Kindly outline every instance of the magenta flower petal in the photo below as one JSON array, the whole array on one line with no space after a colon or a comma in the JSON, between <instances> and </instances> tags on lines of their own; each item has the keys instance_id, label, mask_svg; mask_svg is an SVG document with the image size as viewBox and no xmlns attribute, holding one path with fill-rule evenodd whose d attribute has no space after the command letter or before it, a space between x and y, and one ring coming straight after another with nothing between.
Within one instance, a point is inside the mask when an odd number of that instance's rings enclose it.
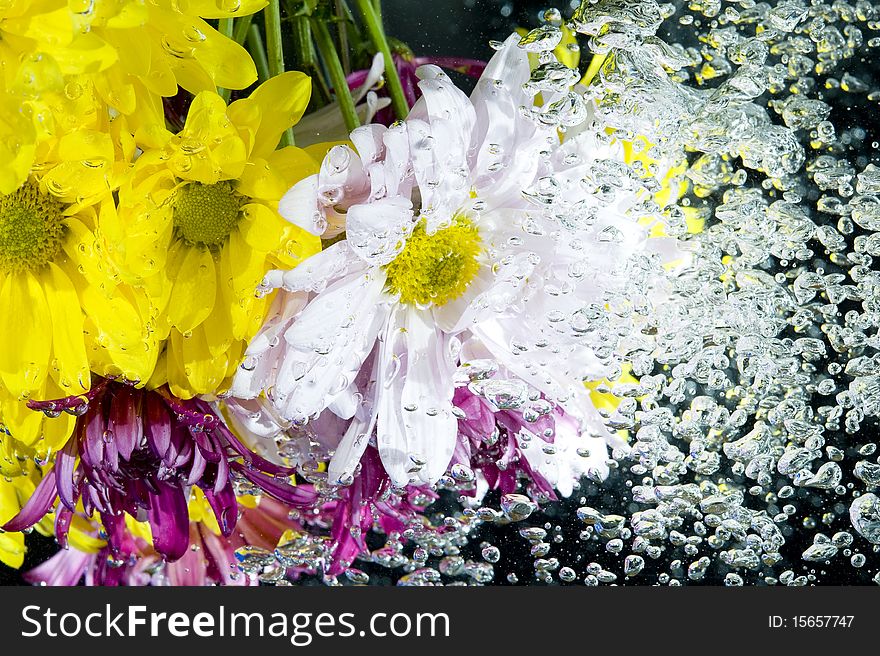
<instances>
[{"instance_id":1,"label":"magenta flower petal","mask_svg":"<svg viewBox=\"0 0 880 656\"><path fill-rule=\"evenodd\" d=\"M186 553L189 543L189 517L186 496L181 488L164 483L158 483L158 493L151 497L152 505L149 512L149 521L152 533L154 547L169 560L177 560Z\"/></svg>"},{"instance_id":2,"label":"magenta flower petal","mask_svg":"<svg viewBox=\"0 0 880 656\"><path fill-rule=\"evenodd\" d=\"M284 502L300 507L312 505L319 496L311 487L290 485L265 474L251 469L237 462L232 462L231 466L233 470L238 472L257 485L266 493Z\"/></svg>"},{"instance_id":3,"label":"magenta flower petal","mask_svg":"<svg viewBox=\"0 0 880 656\"><path fill-rule=\"evenodd\" d=\"M369 73L369 69L362 69L351 73L346 77L346 81L350 90L353 91L362 86L366 81Z\"/></svg>"},{"instance_id":4,"label":"magenta flower petal","mask_svg":"<svg viewBox=\"0 0 880 656\"><path fill-rule=\"evenodd\" d=\"M104 436L106 428L106 423L103 414L99 408L97 412L89 412L86 416L85 436L82 453L83 458L88 461L89 465L94 468L101 468L104 457Z\"/></svg>"},{"instance_id":5,"label":"magenta flower petal","mask_svg":"<svg viewBox=\"0 0 880 656\"><path fill-rule=\"evenodd\" d=\"M208 462L215 463L219 462L223 455L219 446L212 441L207 433L203 431L195 431L191 433L197 448Z\"/></svg>"},{"instance_id":6,"label":"magenta flower petal","mask_svg":"<svg viewBox=\"0 0 880 656\"><path fill-rule=\"evenodd\" d=\"M161 397L154 395L149 395L146 400L146 421L145 432L148 443L157 457L163 458L168 450L171 443L172 424L168 411Z\"/></svg>"},{"instance_id":7,"label":"magenta flower petal","mask_svg":"<svg viewBox=\"0 0 880 656\"><path fill-rule=\"evenodd\" d=\"M94 566L96 555L82 552L74 549L60 551L38 566L22 574L24 580L34 585L57 586L74 586L78 584L86 570Z\"/></svg>"},{"instance_id":8,"label":"magenta flower petal","mask_svg":"<svg viewBox=\"0 0 880 656\"><path fill-rule=\"evenodd\" d=\"M205 486L201 487L202 490L213 511L222 534L228 537L232 532L236 524L238 508L236 498L231 484L227 481L224 487L221 488L219 492L215 492L211 486Z\"/></svg>"},{"instance_id":9,"label":"magenta flower petal","mask_svg":"<svg viewBox=\"0 0 880 656\"><path fill-rule=\"evenodd\" d=\"M56 512L55 521L55 536L60 546L64 549L68 548L68 534L73 517L73 511L64 507L59 507Z\"/></svg>"},{"instance_id":10,"label":"magenta flower petal","mask_svg":"<svg viewBox=\"0 0 880 656\"><path fill-rule=\"evenodd\" d=\"M122 387L116 394L109 411L108 426L114 436L117 450L122 459L126 461L130 459L133 452L140 444L143 436L143 425L139 416L139 397L129 387Z\"/></svg>"},{"instance_id":11,"label":"magenta flower petal","mask_svg":"<svg viewBox=\"0 0 880 656\"><path fill-rule=\"evenodd\" d=\"M228 443L230 447L244 459L248 463L263 471L274 474L290 475L295 472L295 468L281 466L271 462L256 454L245 446L226 426L219 426L218 431Z\"/></svg>"},{"instance_id":12,"label":"magenta flower petal","mask_svg":"<svg viewBox=\"0 0 880 656\"><path fill-rule=\"evenodd\" d=\"M54 468L45 474L30 498L18 514L2 526L4 531L13 532L24 530L34 525L48 513L58 497L56 486L56 474Z\"/></svg>"},{"instance_id":13,"label":"magenta flower petal","mask_svg":"<svg viewBox=\"0 0 880 656\"><path fill-rule=\"evenodd\" d=\"M207 462L199 449L194 449L191 468L186 481L188 485L192 485L199 481L204 473L207 465Z\"/></svg>"},{"instance_id":14,"label":"magenta flower petal","mask_svg":"<svg viewBox=\"0 0 880 656\"><path fill-rule=\"evenodd\" d=\"M78 443L76 439L69 439L61 451L57 454L55 468L57 479L57 490L62 504L72 512L76 510L76 501L78 494L78 488L75 478L77 474L76 461L78 450Z\"/></svg>"}]
</instances>

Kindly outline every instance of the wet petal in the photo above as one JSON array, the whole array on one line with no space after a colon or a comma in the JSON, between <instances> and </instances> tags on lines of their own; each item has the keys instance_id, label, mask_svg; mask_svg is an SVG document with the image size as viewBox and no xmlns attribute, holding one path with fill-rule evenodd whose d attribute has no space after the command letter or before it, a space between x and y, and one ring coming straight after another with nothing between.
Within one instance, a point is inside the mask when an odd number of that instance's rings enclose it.
<instances>
[{"instance_id":1,"label":"wet petal","mask_svg":"<svg viewBox=\"0 0 880 656\"><path fill-rule=\"evenodd\" d=\"M122 386L117 391L110 408L108 422L108 429L112 431L119 455L127 462L130 458L132 453L140 444L143 437L143 424L140 417L140 394L127 386Z\"/></svg>"},{"instance_id":2,"label":"wet petal","mask_svg":"<svg viewBox=\"0 0 880 656\"><path fill-rule=\"evenodd\" d=\"M84 342L82 308L76 290L67 275L53 263L49 263L48 272L44 279L44 288L52 322L52 351L58 368L57 381L66 394L72 395L87 390L89 385L89 365Z\"/></svg>"},{"instance_id":3,"label":"wet petal","mask_svg":"<svg viewBox=\"0 0 880 656\"><path fill-rule=\"evenodd\" d=\"M276 148L283 132L297 123L302 116L308 104L311 92L311 79L303 73L290 71L273 77L262 84L247 98L234 102L229 108L229 115L235 123L246 121L255 129L251 151L251 158L268 158Z\"/></svg>"},{"instance_id":4,"label":"wet petal","mask_svg":"<svg viewBox=\"0 0 880 656\"><path fill-rule=\"evenodd\" d=\"M221 531L224 536L229 536L234 529L237 519L238 508L234 492L231 483L227 481L218 492L208 485L200 485L200 486L214 513Z\"/></svg>"},{"instance_id":5,"label":"wet petal","mask_svg":"<svg viewBox=\"0 0 880 656\"><path fill-rule=\"evenodd\" d=\"M15 395L40 388L47 377L52 338L52 324L46 297L39 282L30 272L7 275L0 289L0 333L0 373L7 388Z\"/></svg>"},{"instance_id":6,"label":"wet petal","mask_svg":"<svg viewBox=\"0 0 880 656\"><path fill-rule=\"evenodd\" d=\"M189 546L189 518L186 497L182 489L162 482L157 482L158 493L151 495L151 505L148 515L155 549L170 561L176 560L183 556Z\"/></svg>"},{"instance_id":7,"label":"wet petal","mask_svg":"<svg viewBox=\"0 0 880 656\"><path fill-rule=\"evenodd\" d=\"M171 420L168 409L163 401L155 395L148 395L146 401L146 422L145 433L149 444L156 457L163 458L171 443Z\"/></svg>"},{"instance_id":8,"label":"wet petal","mask_svg":"<svg viewBox=\"0 0 880 656\"><path fill-rule=\"evenodd\" d=\"M175 279L168 307L168 318L172 325L184 334L190 333L206 319L213 309L217 291L217 277L213 253L207 248L191 247L186 249L182 263Z\"/></svg>"},{"instance_id":9,"label":"wet petal","mask_svg":"<svg viewBox=\"0 0 880 656\"><path fill-rule=\"evenodd\" d=\"M58 497L56 487L56 476L54 468L45 474L31 496L18 514L2 526L3 530L9 532L21 531L32 526L41 520L50 510Z\"/></svg>"},{"instance_id":10,"label":"wet petal","mask_svg":"<svg viewBox=\"0 0 880 656\"><path fill-rule=\"evenodd\" d=\"M79 490L76 482L77 474L76 465L78 453L78 443L77 439L71 439L56 456L55 470L57 478L57 488L62 504L71 511L76 511L76 502L79 495Z\"/></svg>"}]
</instances>

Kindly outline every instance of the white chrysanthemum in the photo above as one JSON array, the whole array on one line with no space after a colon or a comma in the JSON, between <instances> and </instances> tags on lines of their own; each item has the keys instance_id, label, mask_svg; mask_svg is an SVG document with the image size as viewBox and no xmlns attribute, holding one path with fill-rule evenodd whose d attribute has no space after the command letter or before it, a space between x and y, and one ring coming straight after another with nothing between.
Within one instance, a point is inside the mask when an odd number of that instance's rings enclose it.
<instances>
[{"instance_id":1,"label":"white chrysanthemum","mask_svg":"<svg viewBox=\"0 0 880 656\"><path fill-rule=\"evenodd\" d=\"M457 421L452 405L461 339L476 339L508 370L592 428L610 435L591 405L582 381L618 373L618 350L634 305L647 301L632 294L659 270L659 258L647 252L647 232L631 209L639 200L637 180L625 170L622 154L589 119L588 103L567 88L524 86L531 79L528 58L513 36L492 59L470 99L437 67L423 66L419 72L423 97L405 121L388 128L372 125L355 130L350 137L357 151L338 145L325 158L320 173L296 185L281 202L280 213L305 228L326 237L345 232L344 238L293 270L270 272L265 288L283 288L262 331L252 343L232 389L233 397L254 398L264 392L277 415L288 422L305 423L327 410L352 421L330 464L331 482L350 479L374 431L384 467L395 484L436 482L447 469L456 443ZM560 142L559 126L574 126L567 139ZM505 398L510 409L529 399ZM536 107L533 95L540 91L545 105ZM624 349L639 349L636 340Z\"/></svg>"}]
</instances>

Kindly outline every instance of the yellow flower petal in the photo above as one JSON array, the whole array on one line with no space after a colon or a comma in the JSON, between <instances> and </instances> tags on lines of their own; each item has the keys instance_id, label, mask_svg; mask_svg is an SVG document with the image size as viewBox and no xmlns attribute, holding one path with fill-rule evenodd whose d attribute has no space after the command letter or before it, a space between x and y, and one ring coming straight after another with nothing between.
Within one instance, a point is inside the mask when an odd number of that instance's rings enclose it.
<instances>
[{"instance_id":1,"label":"yellow flower petal","mask_svg":"<svg viewBox=\"0 0 880 656\"><path fill-rule=\"evenodd\" d=\"M251 203L242 208L243 216L239 223L239 229L246 243L254 249L263 253L268 253L278 248L282 245L289 224L275 212L260 203Z\"/></svg>"},{"instance_id":2,"label":"yellow flower petal","mask_svg":"<svg viewBox=\"0 0 880 656\"><path fill-rule=\"evenodd\" d=\"M204 331L209 350L214 357L228 350L233 342L232 320L229 307L231 296L231 289L228 285L218 284L218 291L213 310L206 320L201 324L200 329Z\"/></svg>"},{"instance_id":3,"label":"yellow flower petal","mask_svg":"<svg viewBox=\"0 0 880 656\"><path fill-rule=\"evenodd\" d=\"M86 287L79 295L86 315L85 328L87 349L92 370L101 375L121 375L133 381L147 380L151 374L157 355L154 344L147 339L142 313L135 302L133 290L117 286L114 294L108 297L93 287Z\"/></svg>"},{"instance_id":4,"label":"yellow flower petal","mask_svg":"<svg viewBox=\"0 0 880 656\"><path fill-rule=\"evenodd\" d=\"M83 320L81 307L76 290L67 275L55 263L50 263L46 274L43 278L45 294L51 316L53 365L57 371L57 382L66 395L72 395L87 391L90 382L89 366L83 338Z\"/></svg>"},{"instance_id":5,"label":"yellow flower petal","mask_svg":"<svg viewBox=\"0 0 880 656\"><path fill-rule=\"evenodd\" d=\"M217 286L215 264L210 249L198 247L184 248L184 256L176 276L167 311L170 324L185 334L191 332L208 317L214 306Z\"/></svg>"},{"instance_id":6,"label":"yellow flower petal","mask_svg":"<svg viewBox=\"0 0 880 656\"><path fill-rule=\"evenodd\" d=\"M151 6L149 24L163 34L163 45L168 53L172 53L172 62L179 85L194 94L215 87L233 89L243 89L257 81L256 67L248 52L234 41L223 36L203 20L197 17L184 16ZM194 64L201 66L202 75L197 77Z\"/></svg>"},{"instance_id":7,"label":"yellow flower petal","mask_svg":"<svg viewBox=\"0 0 880 656\"><path fill-rule=\"evenodd\" d=\"M151 93L160 96L172 96L176 94L178 86L174 73L165 58L166 54L157 41L151 40L148 47L143 48L143 53L149 56L148 73L142 78L144 83ZM125 47L125 51L137 51L138 49Z\"/></svg>"},{"instance_id":8,"label":"yellow flower petal","mask_svg":"<svg viewBox=\"0 0 880 656\"><path fill-rule=\"evenodd\" d=\"M201 489L197 487L193 487L193 493L188 505L190 518L192 522L198 522L203 524L216 535L220 536L220 531L216 516Z\"/></svg>"},{"instance_id":9,"label":"yellow flower petal","mask_svg":"<svg viewBox=\"0 0 880 656\"><path fill-rule=\"evenodd\" d=\"M134 83L136 78L129 76L122 67L114 66L99 76L94 76L93 80L96 90L102 99L109 105L124 114L133 114L137 108L137 97Z\"/></svg>"},{"instance_id":10,"label":"yellow flower petal","mask_svg":"<svg viewBox=\"0 0 880 656\"><path fill-rule=\"evenodd\" d=\"M172 330L169 336L165 352L165 376L170 390L173 395L182 399L189 399L196 395L185 375L183 360L183 337L178 331Z\"/></svg>"},{"instance_id":11,"label":"yellow flower petal","mask_svg":"<svg viewBox=\"0 0 880 656\"><path fill-rule=\"evenodd\" d=\"M185 56L173 59L171 63L171 69L177 83L182 88L194 94L214 90L214 84L212 78L204 68L190 54Z\"/></svg>"},{"instance_id":12,"label":"yellow flower petal","mask_svg":"<svg viewBox=\"0 0 880 656\"><path fill-rule=\"evenodd\" d=\"M33 122L27 119L21 109L21 102L0 92L0 193L8 194L18 189L27 178L36 150L34 143L36 136Z\"/></svg>"},{"instance_id":13,"label":"yellow flower petal","mask_svg":"<svg viewBox=\"0 0 880 656\"><path fill-rule=\"evenodd\" d=\"M185 12L190 15L195 15L207 19L247 16L261 10L267 6L268 0L188 0Z\"/></svg>"},{"instance_id":14,"label":"yellow flower petal","mask_svg":"<svg viewBox=\"0 0 880 656\"><path fill-rule=\"evenodd\" d=\"M229 116L238 126L250 126L254 134L250 152L252 158L267 158L276 148L283 132L297 123L302 116L308 104L311 92L311 79L303 73L292 71L274 77L263 83L247 98L239 100L229 106Z\"/></svg>"},{"instance_id":15,"label":"yellow flower petal","mask_svg":"<svg viewBox=\"0 0 880 656\"><path fill-rule=\"evenodd\" d=\"M230 346L225 352L227 364L225 377L230 383L238 368L244 358L244 354L247 347L247 342L243 340L234 340ZM254 313L261 317L265 317L268 306L272 298L271 293L268 297L256 304L257 309ZM261 319L250 334L255 334L262 323Z\"/></svg>"},{"instance_id":16,"label":"yellow flower petal","mask_svg":"<svg viewBox=\"0 0 880 656\"><path fill-rule=\"evenodd\" d=\"M45 417L42 418L43 439L34 446L40 456L44 457L61 449L70 437L76 424L76 417L66 413L62 413L59 417L50 419ZM35 414L39 415L40 413L32 411Z\"/></svg>"},{"instance_id":17,"label":"yellow flower petal","mask_svg":"<svg viewBox=\"0 0 880 656\"><path fill-rule=\"evenodd\" d=\"M196 96L189 110L185 127L181 133L173 139L170 146L174 153L167 164L177 177L189 180L194 180L207 184L213 184L222 179L235 179L241 174L247 160L245 145L226 113L226 106L222 98L213 92L203 92Z\"/></svg>"},{"instance_id":18,"label":"yellow flower petal","mask_svg":"<svg viewBox=\"0 0 880 656\"><path fill-rule=\"evenodd\" d=\"M126 528L134 537L143 539L143 540L152 545L152 535L150 526L148 522L139 522L126 513L125 518Z\"/></svg>"},{"instance_id":19,"label":"yellow flower petal","mask_svg":"<svg viewBox=\"0 0 880 656\"><path fill-rule=\"evenodd\" d=\"M13 438L18 442L24 445L32 445L38 440L42 432L42 424L44 417L41 413L30 410L25 403L11 394L0 391L0 419ZM10 467L15 468L14 463L2 462L0 466L0 472L8 473Z\"/></svg>"},{"instance_id":20,"label":"yellow flower petal","mask_svg":"<svg viewBox=\"0 0 880 656\"><path fill-rule=\"evenodd\" d=\"M211 394L217 392L226 375L228 357L225 352L215 355L211 353L204 331L200 327L193 331L190 337L183 337L181 343L184 371L191 390L197 394Z\"/></svg>"},{"instance_id":21,"label":"yellow flower petal","mask_svg":"<svg viewBox=\"0 0 880 656\"><path fill-rule=\"evenodd\" d=\"M239 230L232 232L220 256L221 279L226 280L228 274L232 281L232 303L230 304L234 338L239 339L247 339L250 335L253 305L256 300L254 292L265 274L266 264L265 254L256 252L245 241Z\"/></svg>"},{"instance_id":22,"label":"yellow flower petal","mask_svg":"<svg viewBox=\"0 0 880 656\"><path fill-rule=\"evenodd\" d=\"M115 30L122 30L144 26L149 17L145 3L134 1L127 1L123 3L117 3L112 14L106 17L106 26Z\"/></svg>"},{"instance_id":23,"label":"yellow flower petal","mask_svg":"<svg viewBox=\"0 0 880 656\"><path fill-rule=\"evenodd\" d=\"M267 160L259 159L250 163L245 169L237 183L237 191L247 196L276 203L294 184L306 177L319 171L320 160L315 160L306 150L291 146L272 152Z\"/></svg>"},{"instance_id":24,"label":"yellow flower petal","mask_svg":"<svg viewBox=\"0 0 880 656\"><path fill-rule=\"evenodd\" d=\"M23 563L25 553L24 536L20 533L4 533L0 535L0 562L9 567L17 569L21 567Z\"/></svg>"},{"instance_id":25,"label":"yellow flower petal","mask_svg":"<svg viewBox=\"0 0 880 656\"><path fill-rule=\"evenodd\" d=\"M0 373L7 388L14 394L19 394L40 388L46 379L52 342L52 330L49 311L45 295L38 280L29 271L7 275L0 290L0 345Z\"/></svg>"},{"instance_id":26,"label":"yellow flower petal","mask_svg":"<svg viewBox=\"0 0 880 656\"><path fill-rule=\"evenodd\" d=\"M166 129L162 99L155 91L152 92L142 85L134 85L136 99L137 111L129 119L136 141L145 148L160 148L172 137L171 132ZM173 78L169 68L168 74Z\"/></svg>"},{"instance_id":27,"label":"yellow flower petal","mask_svg":"<svg viewBox=\"0 0 880 656\"><path fill-rule=\"evenodd\" d=\"M71 547L79 551L86 553L97 553L106 545L106 541L94 536L97 527L93 525L90 521L78 515L74 515L71 524L71 528L68 534L68 542Z\"/></svg>"},{"instance_id":28,"label":"yellow flower petal","mask_svg":"<svg viewBox=\"0 0 880 656\"><path fill-rule=\"evenodd\" d=\"M74 75L82 73L94 73L105 71L118 61L120 50L118 50L94 33L77 34L77 38L66 48L52 48L52 55L58 62L63 72L67 75Z\"/></svg>"},{"instance_id":29,"label":"yellow flower petal","mask_svg":"<svg viewBox=\"0 0 880 656\"><path fill-rule=\"evenodd\" d=\"M74 161L98 159L113 160L115 155L114 146L110 134L95 130L81 130L62 136L58 143L58 155L61 159Z\"/></svg>"},{"instance_id":30,"label":"yellow flower petal","mask_svg":"<svg viewBox=\"0 0 880 656\"><path fill-rule=\"evenodd\" d=\"M106 293L110 293L114 286L113 278L106 269L106 263L100 253L100 247L93 233L79 218L71 217L65 220L67 235L63 243L63 248L65 253L76 268L89 283Z\"/></svg>"},{"instance_id":31,"label":"yellow flower petal","mask_svg":"<svg viewBox=\"0 0 880 656\"><path fill-rule=\"evenodd\" d=\"M32 39L58 47L69 44L74 38L73 24L68 6L65 2L60 8L49 11L32 10L28 7L27 12L13 18L4 17L3 30L23 37ZM49 3L41 3L44 7Z\"/></svg>"}]
</instances>

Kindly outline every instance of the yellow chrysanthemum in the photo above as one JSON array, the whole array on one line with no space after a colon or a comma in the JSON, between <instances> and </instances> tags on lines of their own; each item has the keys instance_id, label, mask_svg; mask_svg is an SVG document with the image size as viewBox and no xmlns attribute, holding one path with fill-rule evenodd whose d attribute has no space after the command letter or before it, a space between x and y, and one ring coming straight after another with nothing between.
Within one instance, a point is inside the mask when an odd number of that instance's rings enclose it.
<instances>
[{"instance_id":1,"label":"yellow chrysanthemum","mask_svg":"<svg viewBox=\"0 0 880 656\"><path fill-rule=\"evenodd\" d=\"M32 447L42 456L64 444L76 419L66 414L50 420L27 407L27 401L51 399L84 393L90 386L91 371L145 381L152 372L157 350L149 329L150 307L148 295L123 284L107 259L95 231L99 218L116 215L112 193L134 148L112 128L106 133L83 129L46 144L38 158L50 172L42 176L37 169L16 189L0 198L0 338L0 425L21 446ZM0 433L2 468L15 467L9 460L17 447Z\"/></svg>"},{"instance_id":2,"label":"yellow chrysanthemum","mask_svg":"<svg viewBox=\"0 0 880 656\"><path fill-rule=\"evenodd\" d=\"M139 144L158 145L167 137L161 98L176 95L179 86L193 93L218 87L244 89L258 79L254 63L244 48L215 30L203 18L228 18L250 14L267 6L265 0L151 0L6 0L0 13L0 116L24 124L16 139L1 141L14 157L4 157L0 163L0 192L10 192L25 180L34 146L53 117L45 102L52 96L69 95L74 101L81 93L94 94L106 105L127 116Z\"/></svg>"},{"instance_id":3,"label":"yellow chrysanthemum","mask_svg":"<svg viewBox=\"0 0 880 656\"><path fill-rule=\"evenodd\" d=\"M279 267L289 268L320 249L320 240L284 220L277 214L278 200L296 181L316 171L317 163L302 150L294 147L275 150L283 132L300 118L308 102L311 81L301 73L289 72L271 79L247 97L228 106L216 92L201 92L193 100L184 129L161 148L148 150L136 161L131 181L120 189L119 213L101 224L116 263L132 282L147 289L160 313L160 334L169 339L151 384L169 383L172 393L182 398L219 392L226 386L243 354L244 348L263 320L269 299L256 297L255 290L268 270Z\"/></svg>"}]
</instances>

